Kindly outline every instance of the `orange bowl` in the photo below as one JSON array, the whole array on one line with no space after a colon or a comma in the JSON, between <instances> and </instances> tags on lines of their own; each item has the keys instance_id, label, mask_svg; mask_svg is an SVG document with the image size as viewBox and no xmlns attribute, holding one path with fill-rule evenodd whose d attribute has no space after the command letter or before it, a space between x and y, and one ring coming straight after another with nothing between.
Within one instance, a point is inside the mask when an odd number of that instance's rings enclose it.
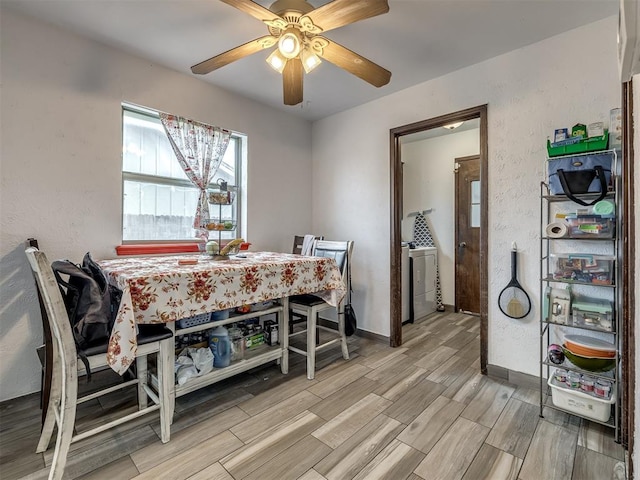
<instances>
[{"instance_id":1,"label":"orange bowl","mask_svg":"<svg viewBox=\"0 0 640 480\"><path fill-rule=\"evenodd\" d=\"M581 335L566 335L564 339L565 341L565 346L575 354L595 358L615 358L617 349L615 344L602 339Z\"/></svg>"},{"instance_id":2,"label":"orange bowl","mask_svg":"<svg viewBox=\"0 0 640 480\"><path fill-rule=\"evenodd\" d=\"M616 352L595 350L573 344L570 342L566 342L565 347L575 354L587 357L596 358L615 358Z\"/></svg>"}]
</instances>

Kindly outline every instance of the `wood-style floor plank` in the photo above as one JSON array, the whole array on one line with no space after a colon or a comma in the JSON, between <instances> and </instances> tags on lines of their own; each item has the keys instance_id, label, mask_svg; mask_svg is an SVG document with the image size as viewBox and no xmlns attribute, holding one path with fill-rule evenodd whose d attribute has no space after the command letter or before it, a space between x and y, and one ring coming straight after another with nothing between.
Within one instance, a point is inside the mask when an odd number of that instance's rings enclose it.
<instances>
[{"instance_id":1,"label":"wood-style floor plank","mask_svg":"<svg viewBox=\"0 0 640 480\"><path fill-rule=\"evenodd\" d=\"M222 458L220 463L235 478L243 478L276 456L301 440L319 427L324 422L321 418L309 412L305 411L288 421L269 430L249 444L237 449L232 453Z\"/></svg>"},{"instance_id":2,"label":"wood-style floor plank","mask_svg":"<svg viewBox=\"0 0 640 480\"><path fill-rule=\"evenodd\" d=\"M414 361L414 365L425 370L430 374L452 358L457 352L457 350L453 348L440 345L427 354Z\"/></svg>"},{"instance_id":3,"label":"wood-style floor plank","mask_svg":"<svg viewBox=\"0 0 640 480\"><path fill-rule=\"evenodd\" d=\"M212 464L217 462L223 457L235 451L243 446L242 442L227 430L225 432L208 439L174 456L167 459L163 462L135 477L134 480L184 480L208 467Z\"/></svg>"},{"instance_id":4,"label":"wood-style floor plank","mask_svg":"<svg viewBox=\"0 0 640 480\"><path fill-rule=\"evenodd\" d=\"M378 387L378 383L365 377L360 378L320 401L308 409L325 420L330 420L350 407L371 393Z\"/></svg>"},{"instance_id":5,"label":"wood-style floor plank","mask_svg":"<svg viewBox=\"0 0 640 480\"><path fill-rule=\"evenodd\" d=\"M462 478L464 480L479 480L483 479L492 480L517 480L518 476L523 460L485 443L480 450Z\"/></svg>"},{"instance_id":6,"label":"wood-style floor plank","mask_svg":"<svg viewBox=\"0 0 640 480\"><path fill-rule=\"evenodd\" d=\"M137 476L139 472L130 456L126 456L99 468L85 475L78 477L78 480L99 480L108 479L129 480Z\"/></svg>"},{"instance_id":7,"label":"wood-style floor plank","mask_svg":"<svg viewBox=\"0 0 640 480\"><path fill-rule=\"evenodd\" d=\"M590 421L584 420L581 425L578 435L578 445L599 453L609 456L621 461L625 460L624 452L615 441L614 431L612 428L596 423Z\"/></svg>"},{"instance_id":8,"label":"wood-style floor plank","mask_svg":"<svg viewBox=\"0 0 640 480\"><path fill-rule=\"evenodd\" d=\"M427 371L413 365L410 365L405 368L403 372L399 374L394 378L380 385L374 392L392 401L399 400L405 393L407 391L427 377Z\"/></svg>"},{"instance_id":9,"label":"wood-style floor plank","mask_svg":"<svg viewBox=\"0 0 640 480\"><path fill-rule=\"evenodd\" d=\"M399 440L425 453L429 453L433 446L438 442L464 409L464 405L441 396L436 399L412 422L403 431L398 437Z\"/></svg>"},{"instance_id":10,"label":"wood-style floor plank","mask_svg":"<svg viewBox=\"0 0 640 480\"><path fill-rule=\"evenodd\" d=\"M366 374L366 378L382 383L385 383L391 380L406 369L407 365L411 363L410 357L404 354L400 354L392 358L386 363Z\"/></svg>"},{"instance_id":11,"label":"wood-style floor plank","mask_svg":"<svg viewBox=\"0 0 640 480\"><path fill-rule=\"evenodd\" d=\"M540 403L540 393L539 389L534 389L518 386L512 396L512 398L535 405L539 407Z\"/></svg>"},{"instance_id":12,"label":"wood-style floor plank","mask_svg":"<svg viewBox=\"0 0 640 480\"><path fill-rule=\"evenodd\" d=\"M278 403L234 426L230 428L231 432L242 441L247 444L268 430L303 412L322 400L320 398L305 390L298 393L289 398Z\"/></svg>"},{"instance_id":13,"label":"wood-style floor plank","mask_svg":"<svg viewBox=\"0 0 640 480\"><path fill-rule=\"evenodd\" d=\"M581 423L581 418L561 411L546 407L545 407L543 411L543 416L544 420L550 423L563 427L573 431L577 434L579 430Z\"/></svg>"},{"instance_id":14,"label":"wood-style floor plank","mask_svg":"<svg viewBox=\"0 0 640 480\"><path fill-rule=\"evenodd\" d=\"M360 362L371 369L377 369L386 365L394 360L398 356L403 355L407 351L407 347L405 347L388 350L384 350L373 355L369 357L362 357Z\"/></svg>"},{"instance_id":15,"label":"wood-style floor plank","mask_svg":"<svg viewBox=\"0 0 640 480\"><path fill-rule=\"evenodd\" d=\"M384 415L379 415L368 424L328 455L313 468L329 480L350 480L366 465L375 458L377 454L393 440L404 427L401 423Z\"/></svg>"},{"instance_id":16,"label":"wood-style floor plank","mask_svg":"<svg viewBox=\"0 0 640 480\"><path fill-rule=\"evenodd\" d=\"M446 386L452 385L474 362L474 360L454 355L430 373L427 377L429 380L440 383ZM448 348L443 346L442 348Z\"/></svg>"},{"instance_id":17,"label":"wood-style floor plank","mask_svg":"<svg viewBox=\"0 0 640 480\"><path fill-rule=\"evenodd\" d=\"M386 447L354 477L354 480L402 480L406 479L423 459L426 455L397 440L394 440Z\"/></svg>"},{"instance_id":18,"label":"wood-style floor plank","mask_svg":"<svg viewBox=\"0 0 640 480\"><path fill-rule=\"evenodd\" d=\"M523 402L511 398L508 402L493 428L486 441L486 443L523 460L525 456L539 420L538 414L539 410L536 406Z\"/></svg>"},{"instance_id":19,"label":"wood-style floor plank","mask_svg":"<svg viewBox=\"0 0 640 480\"><path fill-rule=\"evenodd\" d=\"M234 407L204 420L200 423L188 429L184 429L172 434L170 442L163 444L159 439L155 442L134 452L130 455L134 463L140 472L144 472L162 463L167 459L179 454L217 435L247 419L248 415L238 408Z\"/></svg>"},{"instance_id":20,"label":"wood-style floor plank","mask_svg":"<svg viewBox=\"0 0 640 480\"><path fill-rule=\"evenodd\" d=\"M453 348L459 351L463 350L470 350L474 351L477 346L475 345L471 346L470 343L477 338L477 334L472 332L464 331L464 330L459 332L441 345Z\"/></svg>"},{"instance_id":21,"label":"wood-style floor plank","mask_svg":"<svg viewBox=\"0 0 640 480\"><path fill-rule=\"evenodd\" d=\"M391 404L384 412L388 417L394 418L402 423L407 424L411 422L427 408L446 388L442 385L425 379L410 389L406 391L404 395Z\"/></svg>"},{"instance_id":22,"label":"wood-style floor plank","mask_svg":"<svg viewBox=\"0 0 640 480\"><path fill-rule=\"evenodd\" d=\"M537 480L549 478L560 480L571 479L577 443L577 432L541 419L539 423L524 461L520 474L521 480Z\"/></svg>"},{"instance_id":23,"label":"wood-style floor plank","mask_svg":"<svg viewBox=\"0 0 640 480\"><path fill-rule=\"evenodd\" d=\"M599 453L589 452L584 447L578 446L576 452L572 475L572 480L619 480L615 477L619 477L622 472L621 462L611 457Z\"/></svg>"},{"instance_id":24,"label":"wood-style floor plank","mask_svg":"<svg viewBox=\"0 0 640 480\"><path fill-rule=\"evenodd\" d=\"M514 386L489 379L489 381L485 382L479 389L478 393L469 403L461 415L463 417L491 428L495 423L512 394L516 390Z\"/></svg>"},{"instance_id":25,"label":"wood-style floor plank","mask_svg":"<svg viewBox=\"0 0 640 480\"><path fill-rule=\"evenodd\" d=\"M460 403L467 405L475 398L481 388L490 378L482 374L474 367L469 367L447 388L443 394L444 397L450 398Z\"/></svg>"},{"instance_id":26,"label":"wood-style floor plank","mask_svg":"<svg viewBox=\"0 0 640 480\"><path fill-rule=\"evenodd\" d=\"M348 363L341 369L332 371L333 374L328 376L324 375L316 374L317 383L306 390L320 398L325 398L336 392L347 385L364 376L372 370L364 365L356 363Z\"/></svg>"},{"instance_id":27,"label":"wood-style floor plank","mask_svg":"<svg viewBox=\"0 0 640 480\"><path fill-rule=\"evenodd\" d=\"M392 402L375 394L371 393L323 425L311 434L332 448L336 448L388 407Z\"/></svg>"},{"instance_id":28,"label":"wood-style floor plank","mask_svg":"<svg viewBox=\"0 0 640 480\"><path fill-rule=\"evenodd\" d=\"M253 416L282 401L287 399L296 394L307 389L317 383L317 380L309 380L304 376L300 376L288 379L282 375L285 380L275 388L270 389L255 396L237 405L249 415Z\"/></svg>"},{"instance_id":29,"label":"wood-style floor plank","mask_svg":"<svg viewBox=\"0 0 640 480\"><path fill-rule=\"evenodd\" d=\"M308 470L305 474L298 478L298 480L328 480L323 476L313 469Z\"/></svg>"},{"instance_id":30,"label":"wood-style floor plank","mask_svg":"<svg viewBox=\"0 0 640 480\"><path fill-rule=\"evenodd\" d=\"M234 480L232 476L225 470L219 462L216 462L208 467L193 475L186 480Z\"/></svg>"},{"instance_id":31,"label":"wood-style floor plank","mask_svg":"<svg viewBox=\"0 0 640 480\"><path fill-rule=\"evenodd\" d=\"M418 475L430 480L460 480L480 449L490 429L484 426L461 417L459 417L450 428L435 445L415 470Z\"/></svg>"},{"instance_id":32,"label":"wood-style floor plank","mask_svg":"<svg viewBox=\"0 0 640 480\"><path fill-rule=\"evenodd\" d=\"M247 480L275 480L296 479L312 467L332 451L332 449L312 436L307 436L291 447L277 455L273 458L244 478Z\"/></svg>"}]
</instances>

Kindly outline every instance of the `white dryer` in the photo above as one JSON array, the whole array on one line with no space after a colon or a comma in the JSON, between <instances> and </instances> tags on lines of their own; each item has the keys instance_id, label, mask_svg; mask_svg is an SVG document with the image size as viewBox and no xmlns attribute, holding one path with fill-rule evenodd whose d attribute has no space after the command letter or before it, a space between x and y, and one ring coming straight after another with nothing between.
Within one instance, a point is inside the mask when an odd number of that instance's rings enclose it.
<instances>
[{"instance_id":1,"label":"white dryer","mask_svg":"<svg viewBox=\"0 0 640 480\"><path fill-rule=\"evenodd\" d=\"M412 291L411 283L410 260L409 252L410 250L408 245L402 245L401 250L401 289L402 303L401 307L402 319L402 324L411 321L411 313L412 309L411 304L411 289Z\"/></svg>"},{"instance_id":2,"label":"white dryer","mask_svg":"<svg viewBox=\"0 0 640 480\"><path fill-rule=\"evenodd\" d=\"M433 247L418 247L409 251L412 266L411 270L412 276L411 282L412 290L412 320L417 320L436 311L437 306L436 301L436 282L437 260L437 248Z\"/></svg>"}]
</instances>

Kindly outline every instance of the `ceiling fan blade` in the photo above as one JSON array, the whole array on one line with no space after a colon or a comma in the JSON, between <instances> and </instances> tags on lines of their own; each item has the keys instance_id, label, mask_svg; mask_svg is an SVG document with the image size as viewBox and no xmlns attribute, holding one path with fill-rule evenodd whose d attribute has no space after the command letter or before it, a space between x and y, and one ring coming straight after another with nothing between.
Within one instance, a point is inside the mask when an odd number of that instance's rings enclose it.
<instances>
[{"instance_id":1,"label":"ceiling fan blade","mask_svg":"<svg viewBox=\"0 0 640 480\"><path fill-rule=\"evenodd\" d=\"M329 40L323 37L319 37L328 43L318 55L337 66L344 69L365 81L377 87L381 87L389 83L392 73L382 67L335 42Z\"/></svg>"},{"instance_id":2,"label":"ceiling fan blade","mask_svg":"<svg viewBox=\"0 0 640 480\"><path fill-rule=\"evenodd\" d=\"M300 59L296 57L288 60L283 71L283 83L284 105L297 105L303 101L303 68Z\"/></svg>"},{"instance_id":3,"label":"ceiling fan blade","mask_svg":"<svg viewBox=\"0 0 640 480\"><path fill-rule=\"evenodd\" d=\"M282 21L281 17L272 12L266 8L250 0L220 0L220 1L246 13L263 22L270 22L280 20Z\"/></svg>"},{"instance_id":4,"label":"ceiling fan blade","mask_svg":"<svg viewBox=\"0 0 640 480\"><path fill-rule=\"evenodd\" d=\"M360 1L346 0L335 0L310 12L303 17L307 17L324 32L371 17L389 12L388 0L364 0Z\"/></svg>"},{"instance_id":5,"label":"ceiling fan blade","mask_svg":"<svg viewBox=\"0 0 640 480\"><path fill-rule=\"evenodd\" d=\"M274 45L278 39L270 35L268 35L253 40L249 42L220 54L191 67L193 74L205 74L229 64L242 58Z\"/></svg>"}]
</instances>

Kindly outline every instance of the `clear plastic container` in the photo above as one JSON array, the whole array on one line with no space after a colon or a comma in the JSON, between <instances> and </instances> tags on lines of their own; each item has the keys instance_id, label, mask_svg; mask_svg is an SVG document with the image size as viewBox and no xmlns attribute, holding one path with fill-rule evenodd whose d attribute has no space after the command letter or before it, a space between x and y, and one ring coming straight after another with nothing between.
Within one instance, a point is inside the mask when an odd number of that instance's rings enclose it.
<instances>
[{"instance_id":1,"label":"clear plastic container","mask_svg":"<svg viewBox=\"0 0 640 480\"><path fill-rule=\"evenodd\" d=\"M594 395L600 398L609 398L612 386L612 382L608 380L604 379L598 379L594 386L594 392L593 390Z\"/></svg>"},{"instance_id":2,"label":"clear plastic container","mask_svg":"<svg viewBox=\"0 0 640 480\"><path fill-rule=\"evenodd\" d=\"M580 389L585 392L587 393L591 393L594 391L594 387L596 380L595 378L587 375L582 375L581 379L580 380Z\"/></svg>"},{"instance_id":3,"label":"clear plastic container","mask_svg":"<svg viewBox=\"0 0 640 480\"><path fill-rule=\"evenodd\" d=\"M565 217L567 222L569 231L569 236L575 238L613 238L615 231L615 218L598 215L569 215Z\"/></svg>"},{"instance_id":4,"label":"clear plastic container","mask_svg":"<svg viewBox=\"0 0 640 480\"><path fill-rule=\"evenodd\" d=\"M581 384L581 378L580 374L573 372L569 372L566 377L566 385L570 388L575 389L579 389Z\"/></svg>"},{"instance_id":5,"label":"clear plastic container","mask_svg":"<svg viewBox=\"0 0 640 480\"><path fill-rule=\"evenodd\" d=\"M551 266L551 272L554 279L562 281L573 281L583 283L606 285L613 284L614 256L587 254L550 254Z\"/></svg>"},{"instance_id":6,"label":"clear plastic container","mask_svg":"<svg viewBox=\"0 0 640 480\"><path fill-rule=\"evenodd\" d=\"M558 382L562 383L566 383L567 373L567 371L563 369L556 369L554 373L554 377Z\"/></svg>"},{"instance_id":7,"label":"clear plastic container","mask_svg":"<svg viewBox=\"0 0 640 480\"><path fill-rule=\"evenodd\" d=\"M245 347L245 342L242 330L236 327L230 327L229 330L229 336L231 343L231 361L238 361L244 359Z\"/></svg>"}]
</instances>

